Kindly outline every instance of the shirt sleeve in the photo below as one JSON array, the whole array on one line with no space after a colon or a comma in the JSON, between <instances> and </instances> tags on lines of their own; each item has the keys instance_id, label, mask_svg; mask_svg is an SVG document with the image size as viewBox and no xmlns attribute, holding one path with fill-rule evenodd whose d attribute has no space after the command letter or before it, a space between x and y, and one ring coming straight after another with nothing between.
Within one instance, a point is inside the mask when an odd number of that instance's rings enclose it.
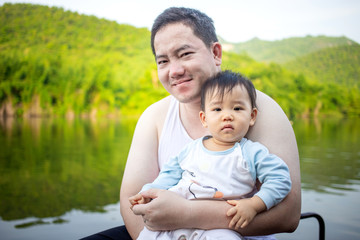
<instances>
[{"instance_id":1,"label":"shirt sleeve","mask_svg":"<svg viewBox=\"0 0 360 240\"><path fill-rule=\"evenodd\" d=\"M290 191L291 187L291 182L290 175L288 167L283 160L274 154L270 154L267 148L263 145L257 142L252 142L248 140L245 144L246 148L245 152L248 158L253 160L252 170L256 177L262 184L260 191L255 194L263 200L268 210L269 209L282 201L287 195Z\"/></svg>"},{"instance_id":2,"label":"shirt sleeve","mask_svg":"<svg viewBox=\"0 0 360 240\"><path fill-rule=\"evenodd\" d=\"M179 155L176 156L169 159L169 161L164 164L158 176L152 183L146 184L145 184L140 192L146 191L147 190L156 188L157 189L166 189L166 190L173 186L174 186L179 182L182 177L182 173L185 171L181 168L180 163L187 155L191 148L193 147L194 143L190 143L181 151Z\"/></svg>"},{"instance_id":3,"label":"shirt sleeve","mask_svg":"<svg viewBox=\"0 0 360 240\"><path fill-rule=\"evenodd\" d=\"M182 176L183 171L179 165L178 156L172 158L167 162L165 163L157 178L151 183L147 184L144 185L141 191L142 192L147 190L156 188L157 189L168 189L178 183Z\"/></svg>"}]
</instances>

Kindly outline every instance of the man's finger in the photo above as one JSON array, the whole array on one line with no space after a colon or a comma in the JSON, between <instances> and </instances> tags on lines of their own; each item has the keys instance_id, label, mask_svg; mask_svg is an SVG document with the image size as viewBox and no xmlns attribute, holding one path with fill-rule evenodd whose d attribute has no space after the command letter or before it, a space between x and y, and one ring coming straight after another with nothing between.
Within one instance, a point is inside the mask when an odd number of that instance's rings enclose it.
<instances>
[{"instance_id":1,"label":"man's finger","mask_svg":"<svg viewBox=\"0 0 360 240\"><path fill-rule=\"evenodd\" d=\"M136 215L145 215L145 213L147 205L145 204L136 204L138 205L134 205L132 208L133 213Z\"/></svg>"}]
</instances>

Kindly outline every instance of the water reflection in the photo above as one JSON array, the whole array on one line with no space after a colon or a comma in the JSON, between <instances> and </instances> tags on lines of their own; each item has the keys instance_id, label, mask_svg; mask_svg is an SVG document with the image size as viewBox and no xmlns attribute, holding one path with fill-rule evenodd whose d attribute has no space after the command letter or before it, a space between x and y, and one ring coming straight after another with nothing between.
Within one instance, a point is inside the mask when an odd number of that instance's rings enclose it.
<instances>
[{"instance_id":1,"label":"water reflection","mask_svg":"<svg viewBox=\"0 0 360 240\"><path fill-rule=\"evenodd\" d=\"M36 225L49 224L60 224L69 222L68 220L60 219L62 218L57 218L57 219L50 221L45 221L41 219L40 220L36 220L23 223L16 225L15 224L15 228L24 228L31 227Z\"/></svg>"},{"instance_id":2,"label":"water reflection","mask_svg":"<svg viewBox=\"0 0 360 240\"><path fill-rule=\"evenodd\" d=\"M71 119L0 119L0 230L3 239L56 239L54 235L59 235L58 239L74 239L121 224L122 220L119 213L118 196L123 172L135 125L136 119ZM360 237L358 227L360 223L358 201L360 197L360 150L358 146L360 141L360 121L356 119L319 119L315 120L296 120L293 124L297 139L300 155L303 196L302 201L303 211L314 211L320 213L325 219L328 239L350 239L354 236ZM308 224L302 220L299 230L289 236L280 233L278 239L309 239L317 234L316 230L311 231L316 223Z\"/></svg>"},{"instance_id":3,"label":"water reflection","mask_svg":"<svg viewBox=\"0 0 360 240\"><path fill-rule=\"evenodd\" d=\"M359 184L360 160L359 150L360 134L360 125L358 119L325 119L320 122L319 120L309 120L295 121L293 126L296 133L300 155L302 180L302 188L314 190L318 192L325 192L333 194L343 194L342 191L354 191Z\"/></svg>"},{"instance_id":4,"label":"water reflection","mask_svg":"<svg viewBox=\"0 0 360 240\"><path fill-rule=\"evenodd\" d=\"M0 205L0 215L4 221L31 217L42 218L62 215L72 209L79 209L89 211L102 211L105 205L118 202L119 189L132 134L136 121L132 119L120 121L106 119L94 121L85 120L43 119L33 119L15 120L11 119L2 122L0 142L1 149L0 154L0 192L1 196ZM40 219L31 224L43 224Z\"/></svg>"},{"instance_id":5,"label":"water reflection","mask_svg":"<svg viewBox=\"0 0 360 240\"><path fill-rule=\"evenodd\" d=\"M2 240L19 240L30 239L43 240L51 239L55 240L72 239L79 239L94 233L123 224L120 214L119 203L117 203L104 206L105 213L83 211L74 209L58 217L51 217L39 219L32 217L18 220L4 221L0 221L0 231ZM64 221L59 224L57 223L59 219ZM31 224L34 223L39 223L42 222L46 224Z\"/></svg>"}]
</instances>

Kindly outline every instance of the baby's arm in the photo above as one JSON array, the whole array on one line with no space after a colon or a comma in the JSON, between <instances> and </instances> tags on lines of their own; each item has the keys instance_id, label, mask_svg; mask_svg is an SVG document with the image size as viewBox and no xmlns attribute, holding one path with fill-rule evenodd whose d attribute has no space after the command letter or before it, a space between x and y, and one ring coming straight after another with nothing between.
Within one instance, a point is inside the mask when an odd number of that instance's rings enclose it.
<instances>
[{"instance_id":1,"label":"baby's arm","mask_svg":"<svg viewBox=\"0 0 360 240\"><path fill-rule=\"evenodd\" d=\"M249 158L254 160L255 173L259 180L263 183L259 192L252 197L247 199L235 200L231 200L227 201L230 205L235 206L227 211L227 216L233 216L233 217L228 226L233 229L238 229L246 227L258 213L270 208L277 204L287 195L291 188L291 182L288 167L282 160L275 155L269 153L267 149L263 145L249 141L247 144L247 150L246 152Z\"/></svg>"},{"instance_id":2,"label":"baby's arm","mask_svg":"<svg viewBox=\"0 0 360 240\"><path fill-rule=\"evenodd\" d=\"M178 183L182 176L183 171L180 166L178 161L179 157L173 157L166 163L156 179L151 183L147 184L144 185L141 191L137 194L133 196L129 197L130 205L131 210L133 206L139 204L144 204L148 203L153 199L144 197L141 193L147 190L152 189L168 189Z\"/></svg>"},{"instance_id":3,"label":"baby's arm","mask_svg":"<svg viewBox=\"0 0 360 240\"><path fill-rule=\"evenodd\" d=\"M237 229L246 227L253 219L257 214L265 210L266 210L266 206L264 202L262 201L260 197L256 196L253 196L252 198L237 200L230 200L226 201L231 205L234 206L227 212L227 216L233 216L233 217L229 224L229 228L233 229Z\"/></svg>"}]
</instances>

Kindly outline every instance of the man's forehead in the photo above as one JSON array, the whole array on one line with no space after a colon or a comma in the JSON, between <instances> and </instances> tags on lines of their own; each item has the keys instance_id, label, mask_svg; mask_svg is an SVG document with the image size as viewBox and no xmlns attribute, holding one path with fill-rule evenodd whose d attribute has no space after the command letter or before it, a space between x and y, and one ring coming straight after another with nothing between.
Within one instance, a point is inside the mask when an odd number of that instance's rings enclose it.
<instances>
[{"instance_id":1,"label":"man's forehead","mask_svg":"<svg viewBox=\"0 0 360 240\"><path fill-rule=\"evenodd\" d=\"M159 30L156 34L154 38L154 45L156 54L162 54L161 51L167 50L177 51L177 49L181 48L186 45L193 47L195 44L195 42L202 43L201 39L193 33L193 30L189 27L181 23L173 23L165 26Z\"/></svg>"},{"instance_id":2,"label":"man's forehead","mask_svg":"<svg viewBox=\"0 0 360 240\"><path fill-rule=\"evenodd\" d=\"M180 31L180 32L189 31L193 33L194 33L192 28L188 25L183 23L184 22L174 22L163 25L160 29L159 29L155 35L155 39L159 33L171 31L171 32Z\"/></svg>"}]
</instances>

